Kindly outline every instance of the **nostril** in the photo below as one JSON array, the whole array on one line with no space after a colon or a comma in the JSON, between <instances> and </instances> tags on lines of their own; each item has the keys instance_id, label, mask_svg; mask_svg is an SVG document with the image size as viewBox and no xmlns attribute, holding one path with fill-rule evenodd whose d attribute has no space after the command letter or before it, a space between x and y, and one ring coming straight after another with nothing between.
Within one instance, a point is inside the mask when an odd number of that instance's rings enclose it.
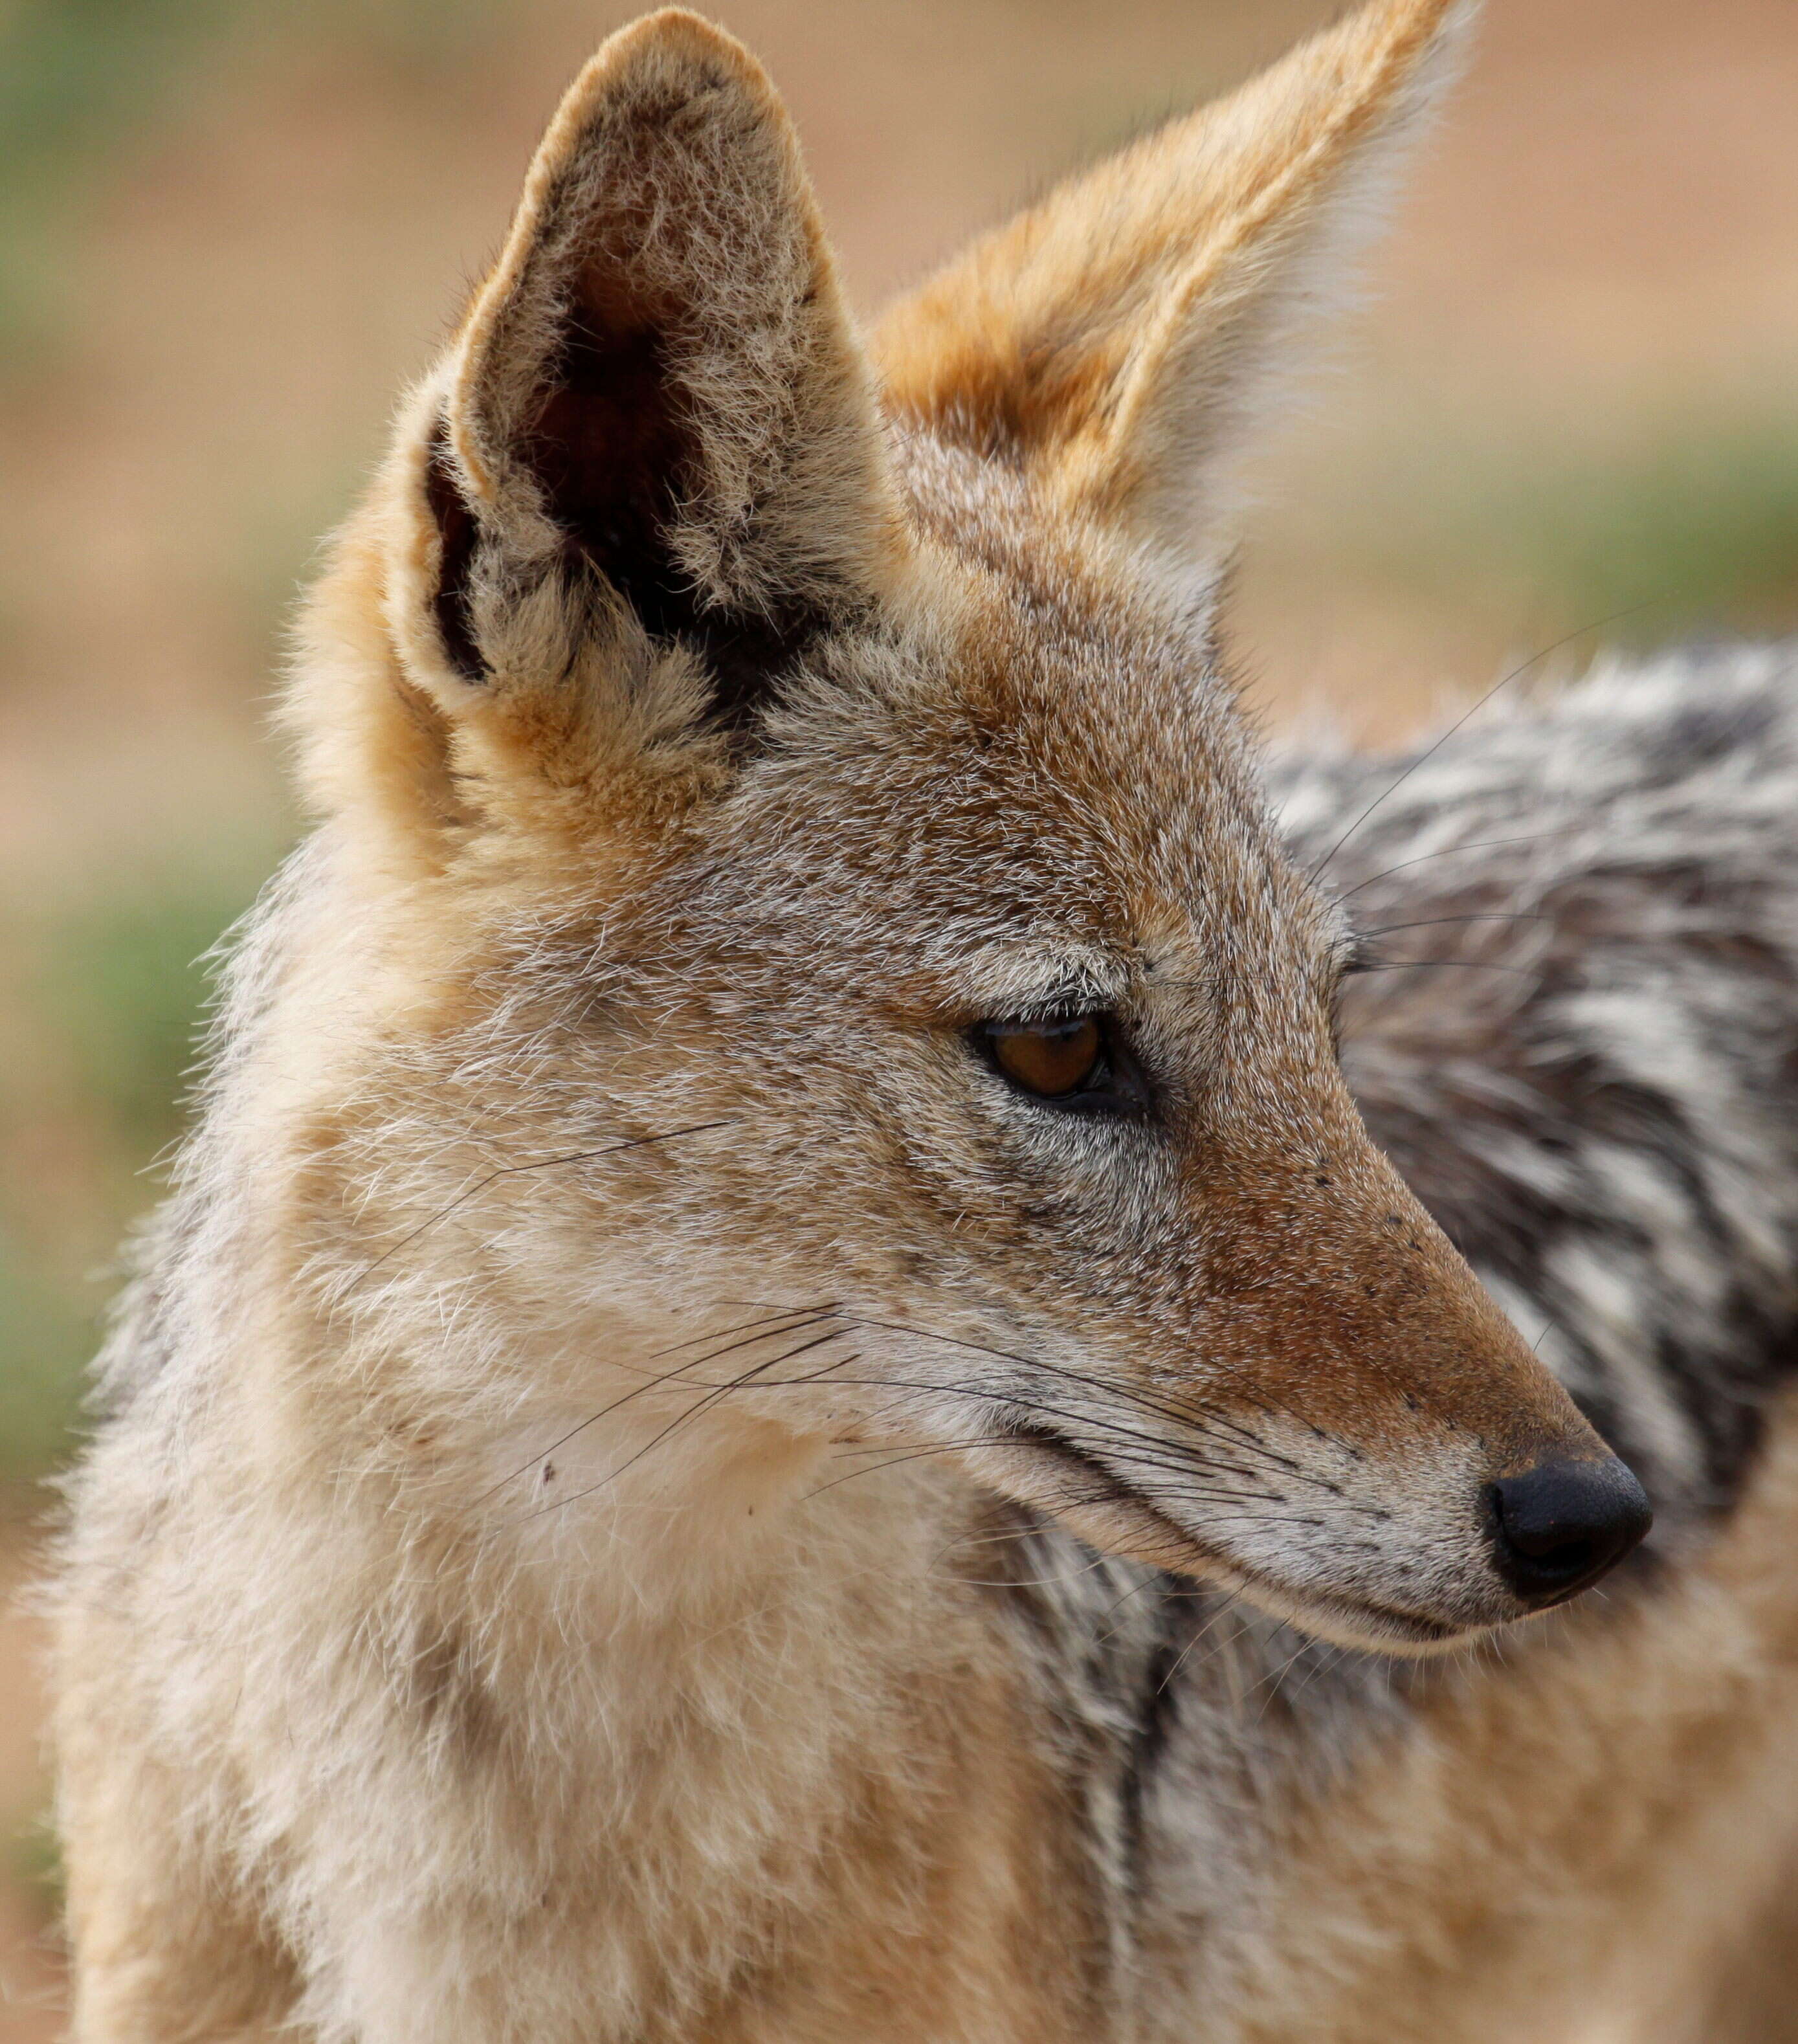
<instances>
[{"instance_id":1,"label":"nostril","mask_svg":"<svg viewBox=\"0 0 1798 2044\"><path fill-rule=\"evenodd\" d=\"M1650 1503L1632 1472L1616 1457L1593 1461L1552 1460L1491 1485L1495 1557L1500 1573L1519 1596L1534 1608L1558 1602L1592 1583L1639 1543L1652 1522Z\"/></svg>"}]
</instances>

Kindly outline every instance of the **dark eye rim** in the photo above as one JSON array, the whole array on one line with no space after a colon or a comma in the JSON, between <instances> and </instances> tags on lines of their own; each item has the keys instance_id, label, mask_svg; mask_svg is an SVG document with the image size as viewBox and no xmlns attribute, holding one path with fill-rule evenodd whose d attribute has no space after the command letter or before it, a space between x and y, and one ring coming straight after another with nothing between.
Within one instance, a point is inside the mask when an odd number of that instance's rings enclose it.
<instances>
[{"instance_id":1,"label":"dark eye rim","mask_svg":"<svg viewBox=\"0 0 1798 2044\"><path fill-rule=\"evenodd\" d=\"M967 1032L970 1043L984 1066L1014 1097L1047 1112L1116 1118L1141 1118L1151 1107L1152 1097L1147 1075L1133 1053L1117 1017L1107 1011L1083 1010L987 1018L978 1022ZM1015 1078L999 1061L995 1044L1000 1036L1023 1031L1044 1029L1085 1021L1092 1021L1099 1032L1100 1051L1085 1084L1066 1093L1051 1095L1035 1091Z\"/></svg>"}]
</instances>

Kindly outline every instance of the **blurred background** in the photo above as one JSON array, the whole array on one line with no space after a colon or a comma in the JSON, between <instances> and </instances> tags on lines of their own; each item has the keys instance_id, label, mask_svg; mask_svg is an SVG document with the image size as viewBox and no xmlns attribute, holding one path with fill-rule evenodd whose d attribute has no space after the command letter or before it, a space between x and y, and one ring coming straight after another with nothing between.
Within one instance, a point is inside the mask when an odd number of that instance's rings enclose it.
<instances>
[{"instance_id":1,"label":"blurred background","mask_svg":"<svg viewBox=\"0 0 1798 2044\"><path fill-rule=\"evenodd\" d=\"M285 621L319 536L343 512L375 454L395 387L421 365L497 241L535 136L569 75L632 6L562 0L0 0L0 1603L24 1581L52 1475L77 1431L79 1383L123 1230L156 1196L206 979L195 964L300 828L265 726ZM1510 661L1629 610L1555 656L1564 667L1601 641L1798 628L1798 7L1785 0L1491 0L1481 55L1370 271L1369 299L1262 473L1264 498L1238 581L1235 632L1259 698L1276 724L1327 717L1376 743L1472 695ZM715 10L767 60L796 113L856 300L870 309L1047 178L1236 79L1336 10L1322 0L723 0ZM57 2034L60 1985L28 1614L0 1619L0 2036L15 2044Z\"/></svg>"}]
</instances>

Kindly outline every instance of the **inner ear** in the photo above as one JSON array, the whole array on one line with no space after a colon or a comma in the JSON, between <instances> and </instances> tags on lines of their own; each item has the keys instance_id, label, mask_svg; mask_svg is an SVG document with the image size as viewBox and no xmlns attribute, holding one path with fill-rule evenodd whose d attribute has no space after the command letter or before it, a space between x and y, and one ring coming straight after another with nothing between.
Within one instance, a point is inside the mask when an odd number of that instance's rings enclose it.
<instances>
[{"instance_id":1,"label":"inner ear","mask_svg":"<svg viewBox=\"0 0 1798 2044\"><path fill-rule=\"evenodd\" d=\"M625 288L624 266L584 265L547 370L544 390L520 450L537 479L549 517L563 536L567 566L594 571L622 598L652 641L682 644L701 655L713 678L713 716L728 727L744 722L774 674L793 664L829 620L820 605L777 592L753 609L709 599L678 559L670 536L696 510L705 486L701 438L678 364L704 337L679 332L678 305L648 304Z\"/></svg>"},{"instance_id":2,"label":"inner ear","mask_svg":"<svg viewBox=\"0 0 1798 2044\"><path fill-rule=\"evenodd\" d=\"M600 571L636 612L652 636L665 636L689 620L677 565L667 540L680 501L697 487L699 452L690 423L683 419L670 353L669 319L633 301L614 279L590 263L582 270L547 370L544 391L523 436L521 454L536 474L548 512L573 554Z\"/></svg>"},{"instance_id":3,"label":"inner ear","mask_svg":"<svg viewBox=\"0 0 1798 2044\"><path fill-rule=\"evenodd\" d=\"M843 612L775 590L751 608L709 598L679 561L670 536L693 509L704 484L701 441L674 365L680 351L674 305L648 306L624 288L622 276L593 262L583 266L510 457L528 473L556 536L553 562L538 561L557 576L565 602L590 609L599 586L617 595L654 643L683 645L701 657L711 678L713 717L728 729L744 724L769 687ZM490 674L475 626L474 586L482 528L454 458L446 418L432 434L425 478L426 499L439 536L440 567L432 609L451 664L464 679L479 684Z\"/></svg>"}]
</instances>

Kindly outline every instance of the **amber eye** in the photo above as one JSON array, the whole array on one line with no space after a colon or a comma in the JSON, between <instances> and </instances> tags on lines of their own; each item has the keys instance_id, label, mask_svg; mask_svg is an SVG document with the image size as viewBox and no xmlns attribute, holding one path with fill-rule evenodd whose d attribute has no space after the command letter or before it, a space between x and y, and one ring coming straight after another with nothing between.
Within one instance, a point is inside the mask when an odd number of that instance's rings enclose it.
<instances>
[{"instance_id":1,"label":"amber eye","mask_svg":"<svg viewBox=\"0 0 1798 2044\"><path fill-rule=\"evenodd\" d=\"M1089 1016L1040 1023L987 1024L986 1034L994 1061L1005 1077L1028 1092L1052 1100L1077 1093L1089 1083L1099 1066L1104 1048L1104 1035L1097 1020Z\"/></svg>"}]
</instances>

